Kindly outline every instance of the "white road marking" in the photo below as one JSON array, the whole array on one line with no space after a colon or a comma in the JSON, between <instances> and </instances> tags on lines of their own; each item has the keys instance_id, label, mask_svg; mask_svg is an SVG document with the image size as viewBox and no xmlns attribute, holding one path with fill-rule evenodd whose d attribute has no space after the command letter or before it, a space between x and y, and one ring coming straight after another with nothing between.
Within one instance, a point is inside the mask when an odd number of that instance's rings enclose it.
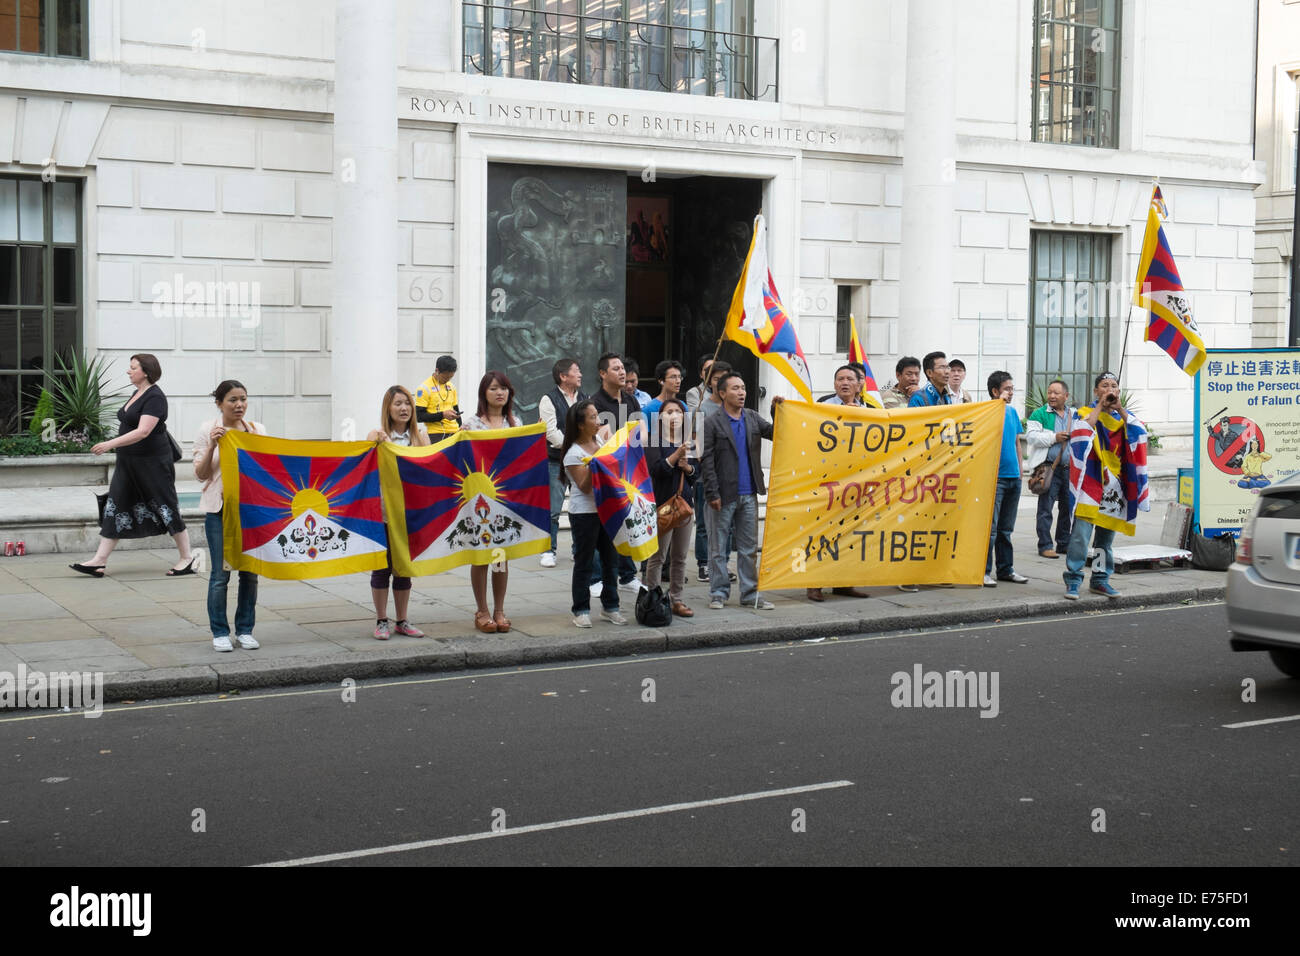
<instances>
[{"instance_id":1,"label":"white road marking","mask_svg":"<svg viewBox=\"0 0 1300 956\"><path fill-rule=\"evenodd\" d=\"M1226 724L1221 726L1227 729L1234 729L1278 723L1300 720L1300 715L1289 716Z\"/></svg>"},{"instance_id":2,"label":"white road marking","mask_svg":"<svg viewBox=\"0 0 1300 956\"><path fill-rule=\"evenodd\" d=\"M508 827L500 831L489 831L394 845L293 859L256 865L260 867L288 867L340 861L525 834L683 811L854 786L852 781L840 780L810 785L742 794L727 797L681 803L610 813L518 827Z\"/></svg>"},{"instance_id":3,"label":"white road marking","mask_svg":"<svg viewBox=\"0 0 1300 956\"><path fill-rule=\"evenodd\" d=\"M720 650L693 650L671 653L650 653L592 662L540 666L520 665L507 670L486 670L464 669L450 675L374 682L367 681L359 686L372 689L517 676L538 673L635 665L644 667L649 662L665 662L708 657L772 652L776 650L817 649L890 640L961 634L987 630L1058 623L1088 623L1104 617L1201 609L1224 604L1222 600L1213 600L1198 604L1104 610L1082 614L1017 619L973 625L959 625L922 631L907 629L872 635L852 635L837 637L820 644L808 644L798 639L793 642L777 641ZM197 698L148 704L104 705L104 715L133 711L215 704L232 704L272 700L293 696L339 695L338 685L304 690L274 690L264 693L235 693L220 690ZM0 718L0 724L58 718L82 718L82 711L46 712Z\"/></svg>"}]
</instances>

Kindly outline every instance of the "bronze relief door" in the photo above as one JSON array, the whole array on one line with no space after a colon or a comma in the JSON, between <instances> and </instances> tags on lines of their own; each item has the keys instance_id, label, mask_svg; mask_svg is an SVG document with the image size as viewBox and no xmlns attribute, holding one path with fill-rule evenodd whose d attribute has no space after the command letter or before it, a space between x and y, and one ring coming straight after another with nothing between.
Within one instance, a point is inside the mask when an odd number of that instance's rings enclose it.
<instances>
[{"instance_id":1,"label":"bronze relief door","mask_svg":"<svg viewBox=\"0 0 1300 956\"><path fill-rule=\"evenodd\" d=\"M600 353L624 349L626 269L624 242L627 196L625 172L489 163L488 188L486 354L488 368L504 371L515 385L517 406L524 421L535 421L537 400L553 387L551 368L557 359L570 355L582 364L584 393L599 387L595 368Z\"/></svg>"}]
</instances>

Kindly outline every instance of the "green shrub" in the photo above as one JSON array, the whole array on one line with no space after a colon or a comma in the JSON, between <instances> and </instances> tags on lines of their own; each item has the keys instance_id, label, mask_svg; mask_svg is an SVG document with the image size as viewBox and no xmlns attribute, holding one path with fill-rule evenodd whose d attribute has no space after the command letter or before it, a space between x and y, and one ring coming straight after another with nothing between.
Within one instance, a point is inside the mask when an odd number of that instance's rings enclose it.
<instances>
[{"instance_id":1,"label":"green shrub","mask_svg":"<svg viewBox=\"0 0 1300 956\"><path fill-rule=\"evenodd\" d=\"M74 352L71 364L66 364L61 356L56 358L58 369L51 379L52 411L59 430L83 432L92 443L104 440L109 431L110 411L115 411L115 402L124 396L120 390L109 392L108 387L111 376L107 368L107 358L101 354L87 362Z\"/></svg>"},{"instance_id":2,"label":"green shrub","mask_svg":"<svg viewBox=\"0 0 1300 956\"><path fill-rule=\"evenodd\" d=\"M42 389L40 396L34 410L32 419L29 425L28 430L31 435L39 437L44 429L44 422L52 417L53 400L48 390Z\"/></svg>"}]
</instances>

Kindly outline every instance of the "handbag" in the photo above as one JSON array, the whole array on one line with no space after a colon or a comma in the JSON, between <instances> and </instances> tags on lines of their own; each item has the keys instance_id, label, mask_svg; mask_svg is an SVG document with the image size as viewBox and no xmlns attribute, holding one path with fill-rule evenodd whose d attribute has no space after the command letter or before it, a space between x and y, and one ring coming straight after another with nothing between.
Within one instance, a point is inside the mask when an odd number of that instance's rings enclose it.
<instances>
[{"instance_id":1,"label":"handbag","mask_svg":"<svg viewBox=\"0 0 1300 956\"><path fill-rule=\"evenodd\" d=\"M1192 567L1205 570L1228 571L1235 559L1237 550L1235 536L1226 534L1208 537L1195 530L1191 535L1189 545Z\"/></svg>"},{"instance_id":2,"label":"handbag","mask_svg":"<svg viewBox=\"0 0 1300 956\"><path fill-rule=\"evenodd\" d=\"M678 492L664 504L657 509L658 533L664 534L684 524L694 516L694 509L682 496L685 474L680 476Z\"/></svg>"},{"instance_id":3,"label":"handbag","mask_svg":"<svg viewBox=\"0 0 1300 956\"><path fill-rule=\"evenodd\" d=\"M1031 494L1042 496L1049 491L1057 462L1049 462L1045 461L1036 466L1027 479L1027 487Z\"/></svg>"},{"instance_id":4,"label":"handbag","mask_svg":"<svg viewBox=\"0 0 1300 956\"><path fill-rule=\"evenodd\" d=\"M634 616L639 625L649 627L666 627L672 623L672 612L670 599L657 584L653 589L641 588L635 603Z\"/></svg>"},{"instance_id":5,"label":"handbag","mask_svg":"<svg viewBox=\"0 0 1300 956\"><path fill-rule=\"evenodd\" d=\"M171 447L172 462L177 462L181 461L184 455L181 447L170 431L164 427Z\"/></svg>"}]
</instances>

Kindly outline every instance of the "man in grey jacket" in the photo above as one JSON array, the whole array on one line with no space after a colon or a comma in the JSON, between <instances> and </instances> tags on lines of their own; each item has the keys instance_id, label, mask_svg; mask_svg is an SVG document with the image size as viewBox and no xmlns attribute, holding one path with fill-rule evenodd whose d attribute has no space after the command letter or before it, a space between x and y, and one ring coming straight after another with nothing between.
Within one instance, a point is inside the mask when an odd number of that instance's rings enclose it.
<instances>
[{"instance_id":1,"label":"man in grey jacket","mask_svg":"<svg viewBox=\"0 0 1300 956\"><path fill-rule=\"evenodd\" d=\"M708 508L705 514L709 541L710 609L722 609L730 594L726 546L728 535L734 532L741 604L761 610L773 609L774 605L760 597L757 586L757 495L766 493L761 466L761 439L772 439L773 424L745 406L746 394L744 380L738 373L729 372L717 382L724 407L705 419L701 465Z\"/></svg>"}]
</instances>

